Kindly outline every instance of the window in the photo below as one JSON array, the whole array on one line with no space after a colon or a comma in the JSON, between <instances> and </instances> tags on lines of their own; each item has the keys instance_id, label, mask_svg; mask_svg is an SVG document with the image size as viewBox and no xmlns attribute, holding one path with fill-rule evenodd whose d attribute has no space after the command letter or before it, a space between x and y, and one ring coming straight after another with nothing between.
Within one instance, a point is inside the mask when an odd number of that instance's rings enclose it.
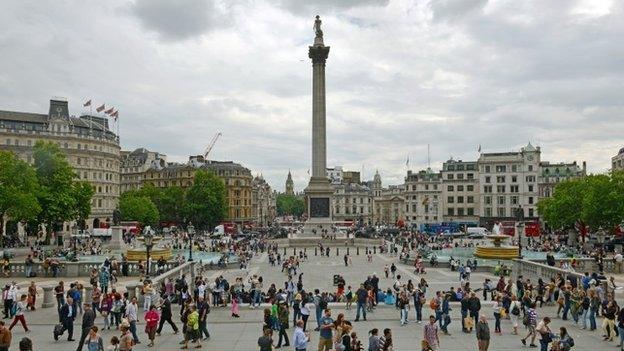
<instances>
[{"instance_id":1,"label":"window","mask_svg":"<svg viewBox=\"0 0 624 351\"><path fill-rule=\"evenodd\" d=\"M425 190L428 190L429 189L429 185L427 184L425 184Z\"/></svg>"},{"instance_id":2,"label":"window","mask_svg":"<svg viewBox=\"0 0 624 351\"><path fill-rule=\"evenodd\" d=\"M6 145L11 145L11 139L6 139Z\"/></svg>"},{"instance_id":3,"label":"window","mask_svg":"<svg viewBox=\"0 0 624 351\"><path fill-rule=\"evenodd\" d=\"M467 191L474 191L474 186L472 185L467 185L466 188Z\"/></svg>"},{"instance_id":4,"label":"window","mask_svg":"<svg viewBox=\"0 0 624 351\"><path fill-rule=\"evenodd\" d=\"M484 211L486 217L492 217L492 208L488 207L489 208L485 208Z\"/></svg>"},{"instance_id":5,"label":"window","mask_svg":"<svg viewBox=\"0 0 624 351\"><path fill-rule=\"evenodd\" d=\"M485 173L490 173L491 171L491 166L487 165L485 167Z\"/></svg>"},{"instance_id":6,"label":"window","mask_svg":"<svg viewBox=\"0 0 624 351\"><path fill-rule=\"evenodd\" d=\"M19 140L17 139L14 140L14 145L17 146L19 146Z\"/></svg>"},{"instance_id":7,"label":"window","mask_svg":"<svg viewBox=\"0 0 624 351\"><path fill-rule=\"evenodd\" d=\"M452 185L448 185L447 187L447 191L451 192L454 191L454 186Z\"/></svg>"},{"instance_id":8,"label":"window","mask_svg":"<svg viewBox=\"0 0 624 351\"><path fill-rule=\"evenodd\" d=\"M474 215L474 208L470 207L468 208L467 209L467 215L472 216Z\"/></svg>"},{"instance_id":9,"label":"window","mask_svg":"<svg viewBox=\"0 0 624 351\"><path fill-rule=\"evenodd\" d=\"M438 189L438 185L436 184L435 183L433 187L435 191L436 190Z\"/></svg>"},{"instance_id":10,"label":"window","mask_svg":"<svg viewBox=\"0 0 624 351\"><path fill-rule=\"evenodd\" d=\"M535 182L535 176L526 176L526 182Z\"/></svg>"},{"instance_id":11,"label":"window","mask_svg":"<svg viewBox=\"0 0 624 351\"><path fill-rule=\"evenodd\" d=\"M532 185L528 185L528 190L529 192L533 192L534 186Z\"/></svg>"},{"instance_id":12,"label":"window","mask_svg":"<svg viewBox=\"0 0 624 351\"><path fill-rule=\"evenodd\" d=\"M519 191L519 186L517 185L511 185L510 188L510 192L513 193L518 193Z\"/></svg>"},{"instance_id":13,"label":"window","mask_svg":"<svg viewBox=\"0 0 624 351\"><path fill-rule=\"evenodd\" d=\"M534 217L534 209L530 208L528 211L529 215L527 216L531 217Z\"/></svg>"},{"instance_id":14,"label":"window","mask_svg":"<svg viewBox=\"0 0 624 351\"><path fill-rule=\"evenodd\" d=\"M514 183L518 182L517 181L517 176L515 175L514 174L511 178L511 182Z\"/></svg>"},{"instance_id":15,"label":"window","mask_svg":"<svg viewBox=\"0 0 624 351\"><path fill-rule=\"evenodd\" d=\"M457 187L457 191L464 191L464 186L462 185L458 185Z\"/></svg>"},{"instance_id":16,"label":"window","mask_svg":"<svg viewBox=\"0 0 624 351\"><path fill-rule=\"evenodd\" d=\"M505 183L505 176L498 176L496 177L497 179L497 183Z\"/></svg>"},{"instance_id":17,"label":"window","mask_svg":"<svg viewBox=\"0 0 624 351\"><path fill-rule=\"evenodd\" d=\"M498 207L497 210L497 216L502 217L506 217L506 209L503 207Z\"/></svg>"},{"instance_id":18,"label":"window","mask_svg":"<svg viewBox=\"0 0 624 351\"><path fill-rule=\"evenodd\" d=\"M452 180L454 179L454 175L452 174L447 174L447 179Z\"/></svg>"},{"instance_id":19,"label":"window","mask_svg":"<svg viewBox=\"0 0 624 351\"><path fill-rule=\"evenodd\" d=\"M535 203L534 202L534 198L533 197L529 197L528 199L528 203L531 204Z\"/></svg>"},{"instance_id":20,"label":"window","mask_svg":"<svg viewBox=\"0 0 624 351\"><path fill-rule=\"evenodd\" d=\"M491 178L490 176L486 176L485 179L485 183L491 183Z\"/></svg>"},{"instance_id":21,"label":"window","mask_svg":"<svg viewBox=\"0 0 624 351\"><path fill-rule=\"evenodd\" d=\"M447 196L447 203L454 203L454 198L453 196L449 196L448 198Z\"/></svg>"},{"instance_id":22,"label":"window","mask_svg":"<svg viewBox=\"0 0 624 351\"><path fill-rule=\"evenodd\" d=\"M448 208L447 210L447 214L451 216L455 215L454 214L454 208Z\"/></svg>"},{"instance_id":23,"label":"window","mask_svg":"<svg viewBox=\"0 0 624 351\"><path fill-rule=\"evenodd\" d=\"M501 173L506 172L506 166L504 165L497 165L496 167L496 171L497 173Z\"/></svg>"},{"instance_id":24,"label":"window","mask_svg":"<svg viewBox=\"0 0 624 351\"><path fill-rule=\"evenodd\" d=\"M460 216L464 216L464 208L458 208L457 211L457 215Z\"/></svg>"},{"instance_id":25,"label":"window","mask_svg":"<svg viewBox=\"0 0 624 351\"><path fill-rule=\"evenodd\" d=\"M474 203L474 196L467 196L467 203Z\"/></svg>"},{"instance_id":26,"label":"window","mask_svg":"<svg viewBox=\"0 0 624 351\"><path fill-rule=\"evenodd\" d=\"M484 193L492 193L492 187L491 185L488 185L484 186Z\"/></svg>"},{"instance_id":27,"label":"window","mask_svg":"<svg viewBox=\"0 0 624 351\"><path fill-rule=\"evenodd\" d=\"M458 174L457 175L457 179L459 180L463 180L464 178L464 174L462 173Z\"/></svg>"},{"instance_id":28,"label":"window","mask_svg":"<svg viewBox=\"0 0 624 351\"><path fill-rule=\"evenodd\" d=\"M487 205L491 205L492 203L492 197L490 196L485 196L484 199L484 203Z\"/></svg>"},{"instance_id":29,"label":"window","mask_svg":"<svg viewBox=\"0 0 624 351\"><path fill-rule=\"evenodd\" d=\"M511 196L510 199L510 203L513 205L518 205L518 196Z\"/></svg>"},{"instance_id":30,"label":"window","mask_svg":"<svg viewBox=\"0 0 624 351\"><path fill-rule=\"evenodd\" d=\"M466 175L468 180L473 180L474 178L474 174L472 173L467 173L467 175Z\"/></svg>"},{"instance_id":31,"label":"window","mask_svg":"<svg viewBox=\"0 0 624 351\"><path fill-rule=\"evenodd\" d=\"M533 171L533 165L528 165L528 170L529 172Z\"/></svg>"},{"instance_id":32,"label":"window","mask_svg":"<svg viewBox=\"0 0 624 351\"><path fill-rule=\"evenodd\" d=\"M500 205L504 205L505 203L505 196L497 196L497 204Z\"/></svg>"},{"instance_id":33,"label":"window","mask_svg":"<svg viewBox=\"0 0 624 351\"><path fill-rule=\"evenodd\" d=\"M511 171L513 172L517 172L518 170L518 166L516 165L512 165L511 167Z\"/></svg>"},{"instance_id":34,"label":"window","mask_svg":"<svg viewBox=\"0 0 624 351\"><path fill-rule=\"evenodd\" d=\"M462 196L458 196L457 199L457 203L464 203L464 197Z\"/></svg>"},{"instance_id":35,"label":"window","mask_svg":"<svg viewBox=\"0 0 624 351\"><path fill-rule=\"evenodd\" d=\"M504 193L505 191L506 186L504 185L498 185L497 188L497 192L500 193Z\"/></svg>"}]
</instances>

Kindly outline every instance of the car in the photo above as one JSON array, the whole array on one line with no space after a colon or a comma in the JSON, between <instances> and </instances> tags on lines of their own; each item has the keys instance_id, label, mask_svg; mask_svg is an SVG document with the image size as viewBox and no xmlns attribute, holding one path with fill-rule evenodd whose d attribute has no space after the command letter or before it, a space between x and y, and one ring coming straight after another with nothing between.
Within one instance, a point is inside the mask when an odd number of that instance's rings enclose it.
<instances>
[{"instance_id":1,"label":"car","mask_svg":"<svg viewBox=\"0 0 624 351\"><path fill-rule=\"evenodd\" d=\"M472 233L467 236L468 239L483 239L485 236L485 234L481 233Z\"/></svg>"}]
</instances>

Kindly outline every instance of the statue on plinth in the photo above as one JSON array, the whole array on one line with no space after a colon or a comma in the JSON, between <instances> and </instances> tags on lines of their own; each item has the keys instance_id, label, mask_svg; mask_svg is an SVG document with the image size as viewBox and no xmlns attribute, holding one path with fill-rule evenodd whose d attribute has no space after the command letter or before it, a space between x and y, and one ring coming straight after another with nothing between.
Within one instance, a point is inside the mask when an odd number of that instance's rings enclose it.
<instances>
[{"instance_id":1,"label":"statue on plinth","mask_svg":"<svg viewBox=\"0 0 624 351\"><path fill-rule=\"evenodd\" d=\"M321 29L321 26L322 22L319 15L316 15L316 18L314 26L315 33L317 38L321 38L323 37L323 33Z\"/></svg>"},{"instance_id":2,"label":"statue on plinth","mask_svg":"<svg viewBox=\"0 0 624 351\"><path fill-rule=\"evenodd\" d=\"M113 212L112 217L113 215L113 225L116 226L120 225L121 219L121 213L119 209L120 208L116 208Z\"/></svg>"}]
</instances>

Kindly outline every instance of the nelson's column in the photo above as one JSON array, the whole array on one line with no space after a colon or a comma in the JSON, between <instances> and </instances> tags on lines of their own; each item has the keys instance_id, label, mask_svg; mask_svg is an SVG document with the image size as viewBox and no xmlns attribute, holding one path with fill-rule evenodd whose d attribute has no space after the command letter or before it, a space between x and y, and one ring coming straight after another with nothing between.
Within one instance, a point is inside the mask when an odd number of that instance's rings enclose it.
<instances>
[{"instance_id":1,"label":"nelson's column","mask_svg":"<svg viewBox=\"0 0 624 351\"><path fill-rule=\"evenodd\" d=\"M330 48L324 45L320 18L317 14L314 27L315 33L314 45L309 47L309 57L313 62L312 130L312 174L308 185L305 190L307 207L308 220L305 224L303 234L305 236L320 236L323 232L332 234L332 221L331 200L333 190L326 175L326 107L325 84L325 64Z\"/></svg>"}]
</instances>

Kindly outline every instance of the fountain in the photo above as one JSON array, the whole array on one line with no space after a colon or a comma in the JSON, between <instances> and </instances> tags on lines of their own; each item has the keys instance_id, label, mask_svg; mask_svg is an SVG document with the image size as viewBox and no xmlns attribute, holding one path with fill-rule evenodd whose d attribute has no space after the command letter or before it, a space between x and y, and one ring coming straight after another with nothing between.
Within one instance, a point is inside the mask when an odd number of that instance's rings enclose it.
<instances>
[{"instance_id":1,"label":"fountain","mask_svg":"<svg viewBox=\"0 0 624 351\"><path fill-rule=\"evenodd\" d=\"M494 234L485 236L488 240L492 241L492 245L477 246L474 252L475 257L487 259L513 259L519 257L519 247L511 245L503 245L504 242L511 238L508 235L500 234L500 225L495 224L493 230Z\"/></svg>"},{"instance_id":2,"label":"fountain","mask_svg":"<svg viewBox=\"0 0 624 351\"><path fill-rule=\"evenodd\" d=\"M126 254L128 261L140 261L138 260L147 261L147 250L145 246L139 248L129 249L126 252ZM162 257L166 260L171 259L172 253L171 248L154 248L150 250L150 257L156 260ZM143 235L153 232L150 226L144 227ZM152 239L154 245L163 238L154 236ZM137 241L145 242L144 236L140 236L142 237L137 237Z\"/></svg>"}]
</instances>

